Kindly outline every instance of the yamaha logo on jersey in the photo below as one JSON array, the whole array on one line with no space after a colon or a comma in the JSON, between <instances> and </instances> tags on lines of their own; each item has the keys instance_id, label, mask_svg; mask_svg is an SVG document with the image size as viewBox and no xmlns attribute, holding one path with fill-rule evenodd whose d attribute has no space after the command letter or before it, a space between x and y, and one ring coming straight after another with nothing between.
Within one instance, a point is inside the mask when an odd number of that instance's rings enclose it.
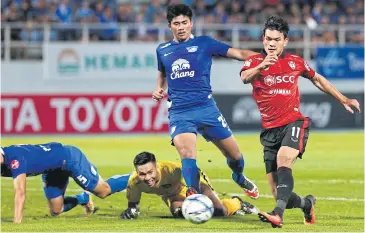
<instances>
[{"instance_id":1,"label":"yamaha logo on jersey","mask_svg":"<svg viewBox=\"0 0 365 233\"><path fill-rule=\"evenodd\" d=\"M295 70L296 66L295 62L291 61L289 61L288 64L291 68L291 69Z\"/></svg>"},{"instance_id":2,"label":"yamaha logo on jersey","mask_svg":"<svg viewBox=\"0 0 365 233\"><path fill-rule=\"evenodd\" d=\"M275 84L276 83L275 78L274 76L269 75L264 78L264 82L267 86L271 86Z\"/></svg>"},{"instance_id":3,"label":"yamaha logo on jersey","mask_svg":"<svg viewBox=\"0 0 365 233\"><path fill-rule=\"evenodd\" d=\"M171 80L173 80L186 77L194 77L195 73L195 71L190 70L190 62L184 59L179 59L175 61L174 61L171 68L172 68L172 72L170 76L171 78Z\"/></svg>"},{"instance_id":4,"label":"yamaha logo on jersey","mask_svg":"<svg viewBox=\"0 0 365 233\"><path fill-rule=\"evenodd\" d=\"M20 165L18 160L12 160L11 163L11 168L13 169L17 169L19 166Z\"/></svg>"}]
</instances>

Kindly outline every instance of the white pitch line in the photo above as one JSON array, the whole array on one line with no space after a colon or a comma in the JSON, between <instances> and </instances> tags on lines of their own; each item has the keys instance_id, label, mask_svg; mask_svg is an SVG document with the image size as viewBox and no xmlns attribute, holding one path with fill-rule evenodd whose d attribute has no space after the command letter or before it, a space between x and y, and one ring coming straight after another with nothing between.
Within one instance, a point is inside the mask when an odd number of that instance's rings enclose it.
<instances>
[{"instance_id":1,"label":"white pitch line","mask_svg":"<svg viewBox=\"0 0 365 233\"><path fill-rule=\"evenodd\" d=\"M352 180L338 179L333 179L329 180L295 180L295 184L306 184L310 183L315 184L364 184L364 180L356 180L350 179ZM212 182L223 183L230 183L234 181L231 179L222 179L218 178L216 179L208 179ZM41 182L41 177L27 177L27 180L40 180ZM267 180L252 180L253 182L258 183L263 183L267 184ZM10 177L2 177L2 179L8 180L13 179Z\"/></svg>"},{"instance_id":2,"label":"white pitch line","mask_svg":"<svg viewBox=\"0 0 365 233\"><path fill-rule=\"evenodd\" d=\"M330 180L295 180L295 184L306 184L310 183L315 184L355 184L364 184L364 180L352 180L336 179L332 179ZM210 181L220 183L230 183L234 181L231 179L210 179ZM251 180L255 183L268 183L268 181L266 180Z\"/></svg>"},{"instance_id":3,"label":"white pitch line","mask_svg":"<svg viewBox=\"0 0 365 233\"><path fill-rule=\"evenodd\" d=\"M355 202L364 202L364 199L359 198L355 198L337 197L316 197L317 200L336 201ZM76 193L84 191L82 190L84 189L72 188L67 188L66 191L69 192L76 192ZM43 192L43 189L37 188L27 188L28 191L41 192ZM226 193L226 195L231 196L242 196L245 194L241 193ZM268 194L260 194L259 198L272 198L272 195ZM11 191L13 191L13 188L2 188L2 190ZM125 190L124 190L120 192L125 192Z\"/></svg>"},{"instance_id":4,"label":"white pitch line","mask_svg":"<svg viewBox=\"0 0 365 233\"><path fill-rule=\"evenodd\" d=\"M357 198L353 198L337 197L314 197L318 200L334 201L338 201L355 202L364 202L364 199ZM260 194L259 198L273 198L272 195L268 194ZM228 193L229 196L240 196L243 194L241 193Z\"/></svg>"}]
</instances>

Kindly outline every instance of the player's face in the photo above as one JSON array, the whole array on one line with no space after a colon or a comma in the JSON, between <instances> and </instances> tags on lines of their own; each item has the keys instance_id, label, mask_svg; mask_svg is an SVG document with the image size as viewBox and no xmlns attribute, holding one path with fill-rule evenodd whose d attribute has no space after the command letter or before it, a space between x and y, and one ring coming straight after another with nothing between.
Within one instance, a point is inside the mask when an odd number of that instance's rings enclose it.
<instances>
[{"instance_id":1,"label":"player's face","mask_svg":"<svg viewBox=\"0 0 365 233\"><path fill-rule=\"evenodd\" d=\"M170 22L169 26L172 31L174 36L174 40L178 41L179 42L186 41L190 38L193 24L192 20L187 16L180 15L172 19L171 24Z\"/></svg>"},{"instance_id":2,"label":"player's face","mask_svg":"<svg viewBox=\"0 0 365 233\"><path fill-rule=\"evenodd\" d=\"M279 56L280 55L282 54L284 47L285 46L286 46L288 42L288 38L284 38L284 34L282 32L275 30L266 29L263 39L264 48L267 54L274 53Z\"/></svg>"},{"instance_id":3,"label":"player's face","mask_svg":"<svg viewBox=\"0 0 365 233\"><path fill-rule=\"evenodd\" d=\"M147 184L149 187L153 187L158 181L158 175L156 163L150 162L149 163L142 165L137 166L136 169L137 174L140 180Z\"/></svg>"}]
</instances>

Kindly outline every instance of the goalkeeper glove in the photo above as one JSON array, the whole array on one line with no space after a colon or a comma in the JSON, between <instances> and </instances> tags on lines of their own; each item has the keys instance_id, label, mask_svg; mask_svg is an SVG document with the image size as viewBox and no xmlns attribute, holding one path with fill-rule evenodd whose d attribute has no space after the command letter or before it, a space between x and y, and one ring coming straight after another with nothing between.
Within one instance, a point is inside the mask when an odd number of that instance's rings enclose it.
<instances>
[{"instance_id":1,"label":"goalkeeper glove","mask_svg":"<svg viewBox=\"0 0 365 233\"><path fill-rule=\"evenodd\" d=\"M128 208L124 211L121 213L120 218L123 219L136 219L140 213L140 212L138 208L129 208L131 207Z\"/></svg>"}]
</instances>

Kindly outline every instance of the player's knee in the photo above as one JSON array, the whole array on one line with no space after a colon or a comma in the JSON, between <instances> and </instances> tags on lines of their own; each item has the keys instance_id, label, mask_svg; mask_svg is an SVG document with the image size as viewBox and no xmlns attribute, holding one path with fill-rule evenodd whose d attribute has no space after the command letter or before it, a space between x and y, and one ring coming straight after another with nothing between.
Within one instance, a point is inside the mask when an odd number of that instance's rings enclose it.
<instances>
[{"instance_id":1,"label":"player's knee","mask_svg":"<svg viewBox=\"0 0 365 233\"><path fill-rule=\"evenodd\" d=\"M61 214L62 213L62 209L50 209L50 215L53 217L55 217Z\"/></svg>"},{"instance_id":2,"label":"player's knee","mask_svg":"<svg viewBox=\"0 0 365 233\"><path fill-rule=\"evenodd\" d=\"M286 155L282 155L277 157L277 165L278 169L280 167L291 167L292 161L293 161L292 156Z\"/></svg>"},{"instance_id":3,"label":"player's knee","mask_svg":"<svg viewBox=\"0 0 365 233\"><path fill-rule=\"evenodd\" d=\"M186 158L195 158L195 153L193 149L188 147L189 146L183 146L183 147L179 149L179 153L181 157Z\"/></svg>"}]
</instances>

